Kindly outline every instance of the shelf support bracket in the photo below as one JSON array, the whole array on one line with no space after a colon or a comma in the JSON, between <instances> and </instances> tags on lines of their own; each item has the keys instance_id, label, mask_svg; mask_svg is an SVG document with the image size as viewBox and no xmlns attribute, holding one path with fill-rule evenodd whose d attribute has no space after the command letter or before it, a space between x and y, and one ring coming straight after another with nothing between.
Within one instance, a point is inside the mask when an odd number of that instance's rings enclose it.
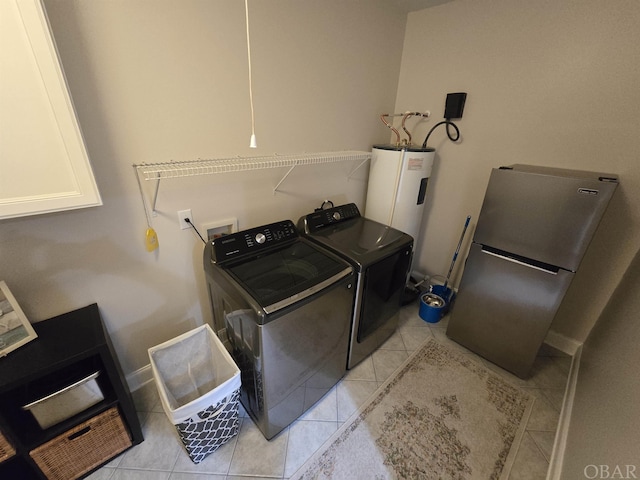
<instances>
[{"instance_id":1,"label":"shelf support bracket","mask_svg":"<svg viewBox=\"0 0 640 480\"><path fill-rule=\"evenodd\" d=\"M283 177L274 188L273 191L274 196L278 190L278 188L295 168L297 164L295 164L291 166L291 167Z\"/></svg>"},{"instance_id":2,"label":"shelf support bracket","mask_svg":"<svg viewBox=\"0 0 640 480\"><path fill-rule=\"evenodd\" d=\"M151 208L151 215L155 217L157 216L156 206L159 189L160 182L161 178L160 173L157 173L156 183L155 186L153 198Z\"/></svg>"},{"instance_id":3,"label":"shelf support bracket","mask_svg":"<svg viewBox=\"0 0 640 480\"><path fill-rule=\"evenodd\" d=\"M156 206L159 189L161 174L158 172L155 179L156 182L152 199L147 199L143 189L140 177L141 174L140 167L141 166L133 164L134 174L136 178L143 205L148 222L151 217L156 217L157 215Z\"/></svg>"},{"instance_id":4,"label":"shelf support bracket","mask_svg":"<svg viewBox=\"0 0 640 480\"><path fill-rule=\"evenodd\" d=\"M360 163L349 173L347 178L350 179L351 179L352 175L366 163L369 159L370 158L366 158Z\"/></svg>"}]
</instances>

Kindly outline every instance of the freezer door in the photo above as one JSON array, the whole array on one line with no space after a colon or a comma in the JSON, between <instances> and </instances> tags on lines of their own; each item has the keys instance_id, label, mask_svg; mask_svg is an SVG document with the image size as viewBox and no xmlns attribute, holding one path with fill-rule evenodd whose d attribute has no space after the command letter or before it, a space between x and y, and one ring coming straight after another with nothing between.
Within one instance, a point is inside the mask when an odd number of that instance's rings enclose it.
<instances>
[{"instance_id":1,"label":"freezer door","mask_svg":"<svg viewBox=\"0 0 640 480\"><path fill-rule=\"evenodd\" d=\"M592 176L580 175L571 176L567 170L545 169L538 171L523 171L507 169L493 169L491 175L474 236L475 242L563 268L575 272L618 183L598 180L598 173Z\"/></svg>"},{"instance_id":2,"label":"freezer door","mask_svg":"<svg viewBox=\"0 0 640 480\"><path fill-rule=\"evenodd\" d=\"M447 334L450 338L501 367L523 378L528 376L538 351L574 274L563 270L554 273L485 251L482 246L474 243L471 248L447 330Z\"/></svg>"}]
</instances>

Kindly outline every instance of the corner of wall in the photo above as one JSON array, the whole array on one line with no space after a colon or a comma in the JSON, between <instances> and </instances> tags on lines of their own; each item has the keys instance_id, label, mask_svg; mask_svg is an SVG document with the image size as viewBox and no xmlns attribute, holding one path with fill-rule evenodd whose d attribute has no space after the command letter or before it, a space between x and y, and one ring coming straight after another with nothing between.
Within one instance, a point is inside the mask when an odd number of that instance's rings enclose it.
<instances>
[{"instance_id":1,"label":"corner of wall","mask_svg":"<svg viewBox=\"0 0 640 480\"><path fill-rule=\"evenodd\" d=\"M126 382L128 386L130 391L133 392L139 389L144 385L149 382L153 380L153 375L151 365L147 363L147 365L127 375L126 376Z\"/></svg>"},{"instance_id":2,"label":"corner of wall","mask_svg":"<svg viewBox=\"0 0 640 480\"><path fill-rule=\"evenodd\" d=\"M572 338L556 332L552 330L549 330L543 342L553 347L570 356L575 357L576 354L582 346L582 342Z\"/></svg>"}]
</instances>

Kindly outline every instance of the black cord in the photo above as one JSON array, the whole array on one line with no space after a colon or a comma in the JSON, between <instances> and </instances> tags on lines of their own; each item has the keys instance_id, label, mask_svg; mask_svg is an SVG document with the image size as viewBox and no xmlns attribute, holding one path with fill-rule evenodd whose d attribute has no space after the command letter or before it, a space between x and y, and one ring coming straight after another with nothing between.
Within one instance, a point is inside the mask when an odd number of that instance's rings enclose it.
<instances>
[{"instance_id":1,"label":"black cord","mask_svg":"<svg viewBox=\"0 0 640 480\"><path fill-rule=\"evenodd\" d=\"M183 220L190 225L200 238L205 245L207 243L202 236L195 226L188 217Z\"/></svg>"},{"instance_id":2,"label":"black cord","mask_svg":"<svg viewBox=\"0 0 640 480\"><path fill-rule=\"evenodd\" d=\"M426 148L428 140L431 134L437 127L441 125L446 124L446 132L449 139L454 142L458 141L460 137L460 132L457 126L452 122L448 119L446 119L438 123L431 128L427 134L425 139L422 145L422 148ZM449 128L450 124L455 129L456 133L455 139L451 134Z\"/></svg>"},{"instance_id":3,"label":"black cord","mask_svg":"<svg viewBox=\"0 0 640 480\"><path fill-rule=\"evenodd\" d=\"M321 205L321 207L317 208L314 209L314 213L315 212L321 211L325 209L325 204L330 204L330 208L332 208L334 207L334 203L330 200L325 200Z\"/></svg>"}]
</instances>

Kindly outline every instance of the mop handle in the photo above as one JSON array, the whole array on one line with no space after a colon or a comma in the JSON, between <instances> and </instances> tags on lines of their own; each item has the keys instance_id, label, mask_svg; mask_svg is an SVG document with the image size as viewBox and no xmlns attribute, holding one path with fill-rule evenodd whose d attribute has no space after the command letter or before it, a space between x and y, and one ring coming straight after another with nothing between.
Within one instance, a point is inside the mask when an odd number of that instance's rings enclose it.
<instances>
[{"instance_id":1,"label":"mop handle","mask_svg":"<svg viewBox=\"0 0 640 480\"><path fill-rule=\"evenodd\" d=\"M447 276L445 281L444 286L446 289L451 274L455 264L464 237L468 226L470 222L471 216L467 216L462 233L451 263Z\"/></svg>"}]
</instances>

